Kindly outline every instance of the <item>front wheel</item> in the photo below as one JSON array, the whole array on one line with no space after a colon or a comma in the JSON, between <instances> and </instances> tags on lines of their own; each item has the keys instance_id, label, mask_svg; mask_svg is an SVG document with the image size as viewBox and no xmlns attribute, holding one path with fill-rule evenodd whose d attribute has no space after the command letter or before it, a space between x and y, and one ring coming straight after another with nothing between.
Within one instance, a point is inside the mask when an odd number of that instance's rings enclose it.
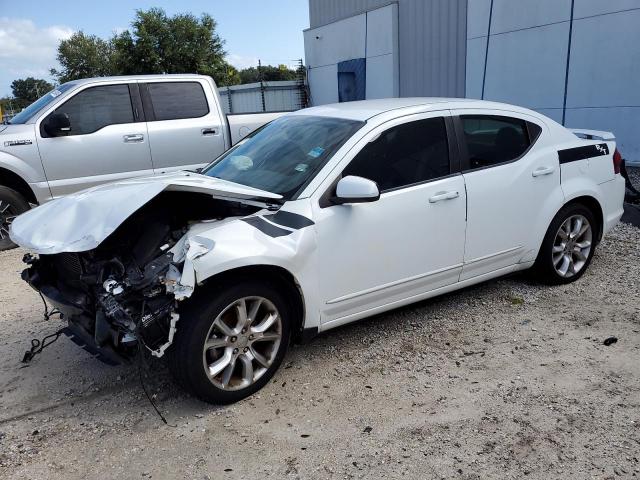
<instances>
[{"instance_id":1,"label":"front wheel","mask_svg":"<svg viewBox=\"0 0 640 480\"><path fill-rule=\"evenodd\" d=\"M9 236L9 231L11 224L16 217L30 208L29 203L16 191L7 187L0 185L0 251L12 249L16 246L11 240Z\"/></svg>"},{"instance_id":2,"label":"front wheel","mask_svg":"<svg viewBox=\"0 0 640 480\"><path fill-rule=\"evenodd\" d=\"M272 377L282 361L288 346L291 332L291 320L288 305L277 289L259 282L248 281L216 290L214 300L208 294L194 298L180 314L175 342L170 352L170 367L177 381L188 391L204 401L217 404L226 404L238 401L261 389Z\"/></svg>"},{"instance_id":3,"label":"front wheel","mask_svg":"<svg viewBox=\"0 0 640 480\"><path fill-rule=\"evenodd\" d=\"M598 226L593 214L590 209L580 204L570 204L561 209L550 224L545 236L535 264L534 269L542 281L549 284L566 284L577 280L584 274L592 259L595 249Z\"/></svg>"}]
</instances>

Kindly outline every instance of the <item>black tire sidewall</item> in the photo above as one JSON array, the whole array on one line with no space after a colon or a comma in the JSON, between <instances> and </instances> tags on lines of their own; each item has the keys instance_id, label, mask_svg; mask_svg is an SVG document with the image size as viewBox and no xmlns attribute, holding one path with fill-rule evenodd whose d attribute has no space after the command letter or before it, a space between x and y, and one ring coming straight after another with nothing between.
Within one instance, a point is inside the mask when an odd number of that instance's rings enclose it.
<instances>
[{"instance_id":1,"label":"black tire sidewall","mask_svg":"<svg viewBox=\"0 0 640 480\"><path fill-rule=\"evenodd\" d=\"M571 283L581 278L588 268L594 255L600 226L597 222L594 215L590 209L583 205L579 204L571 204L564 207L558 212L552 221L545 235L535 266L539 279L546 283L555 285ZM584 216L591 226L592 232L592 246L584 266L579 272L571 277L562 277L555 269L552 258L552 251L556 236L559 229L563 222L569 217L578 214Z\"/></svg>"},{"instance_id":2,"label":"black tire sidewall","mask_svg":"<svg viewBox=\"0 0 640 480\"><path fill-rule=\"evenodd\" d=\"M290 338L292 321L289 306L276 284L272 286L261 282L246 280L219 290L210 288L191 300L181 309L175 343L171 353L172 371L181 385L202 400L210 403L223 404L233 403L253 394L267 384L276 372L286 353ZM202 356L205 339L214 320L222 310L238 299L251 296L260 296L268 299L275 305L281 317L282 325L282 339L274 362L258 381L245 389L230 391L219 389L209 379L205 371Z\"/></svg>"},{"instance_id":3,"label":"black tire sidewall","mask_svg":"<svg viewBox=\"0 0 640 480\"><path fill-rule=\"evenodd\" d=\"M7 202L12 205L12 210L18 215L25 212L30 209L30 205L21 194L10 188L0 185L0 199L3 203ZM17 247L9 238L4 240L0 240L0 251L8 250Z\"/></svg>"}]
</instances>

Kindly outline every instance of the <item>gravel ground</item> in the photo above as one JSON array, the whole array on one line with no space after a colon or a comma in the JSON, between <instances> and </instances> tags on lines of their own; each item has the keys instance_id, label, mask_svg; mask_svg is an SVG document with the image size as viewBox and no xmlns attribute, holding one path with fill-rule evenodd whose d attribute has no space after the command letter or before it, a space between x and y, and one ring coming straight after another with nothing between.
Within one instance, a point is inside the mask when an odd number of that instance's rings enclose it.
<instances>
[{"instance_id":1,"label":"gravel ground","mask_svg":"<svg viewBox=\"0 0 640 480\"><path fill-rule=\"evenodd\" d=\"M591 268L580 281L564 287L541 287L520 274L423 302L323 334L309 345L292 347L275 379L257 395L230 407L213 407L191 399L174 386L161 362L145 372L145 381L171 425L164 425L152 410L141 389L136 366L111 368L100 364L63 337L25 367L19 362L31 339L54 331L59 323L43 321L41 300L19 278L21 251L0 252L0 324L4 340L0 345L0 478L59 479L110 478L186 478L201 479L262 478L346 479L355 478L631 478L640 476L640 229L620 224L598 249ZM617 336L616 344L603 346L604 338Z\"/></svg>"},{"instance_id":2,"label":"gravel ground","mask_svg":"<svg viewBox=\"0 0 640 480\"><path fill-rule=\"evenodd\" d=\"M640 190L640 167L627 167L627 171L629 175L630 180L635 188Z\"/></svg>"}]
</instances>

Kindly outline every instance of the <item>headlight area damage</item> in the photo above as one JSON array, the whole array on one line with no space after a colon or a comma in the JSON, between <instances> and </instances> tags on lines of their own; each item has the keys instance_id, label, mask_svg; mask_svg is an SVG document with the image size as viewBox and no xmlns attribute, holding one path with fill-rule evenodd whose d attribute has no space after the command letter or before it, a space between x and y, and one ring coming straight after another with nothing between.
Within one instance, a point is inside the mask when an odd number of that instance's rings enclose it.
<instances>
[{"instance_id":1,"label":"headlight area damage","mask_svg":"<svg viewBox=\"0 0 640 480\"><path fill-rule=\"evenodd\" d=\"M40 252L38 256L26 255L25 260L29 266L23 273L23 279L40 292L61 312L68 323L67 335L76 343L106 363L114 364L133 359L141 345L146 348L155 356L160 358L172 342L178 320L178 302L189 297L195 288L196 278L193 262L214 248L213 240L186 234L194 224L221 222L230 217L240 217L252 214L262 208L235 200L216 199L210 194L181 191L164 191L131 215L93 249L79 252L65 251L51 254Z\"/></svg>"}]
</instances>

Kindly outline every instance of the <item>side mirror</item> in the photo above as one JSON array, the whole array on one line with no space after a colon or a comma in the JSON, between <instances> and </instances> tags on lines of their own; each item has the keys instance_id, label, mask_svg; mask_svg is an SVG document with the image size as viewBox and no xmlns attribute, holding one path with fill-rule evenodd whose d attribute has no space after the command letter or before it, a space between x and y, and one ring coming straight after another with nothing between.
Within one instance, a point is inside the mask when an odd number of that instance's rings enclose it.
<instances>
[{"instance_id":1,"label":"side mirror","mask_svg":"<svg viewBox=\"0 0 640 480\"><path fill-rule=\"evenodd\" d=\"M52 137L55 137L67 135L71 130L71 126L69 116L65 113L58 113L54 112L47 118L44 125L44 129L46 133Z\"/></svg>"},{"instance_id":2,"label":"side mirror","mask_svg":"<svg viewBox=\"0 0 640 480\"><path fill-rule=\"evenodd\" d=\"M363 203L377 201L380 197L379 189L376 182L362 177L354 176L346 176L339 181L336 187L336 195L331 200L333 204Z\"/></svg>"}]
</instances>

